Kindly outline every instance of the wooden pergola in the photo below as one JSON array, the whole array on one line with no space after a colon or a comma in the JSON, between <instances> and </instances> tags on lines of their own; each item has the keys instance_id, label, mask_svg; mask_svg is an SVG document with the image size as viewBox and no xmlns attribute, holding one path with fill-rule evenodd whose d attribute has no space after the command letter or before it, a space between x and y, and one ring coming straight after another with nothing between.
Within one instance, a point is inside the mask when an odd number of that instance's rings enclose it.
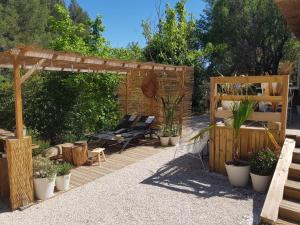
<instances>
[{"instance_id":1,"label":"wooden pergola","mask_svg":"<svg viewBox=\"0 0 300 225\"><path fill-rule=\"evenodd\" d=\"M300 38L300 1L298 0L275 0L275 2L280 10L284 16L290 29L295 35L298 38Z\"/></svg>"},{"instance_id":2,"label":"wooden pergola","mask_svg":"<svg viewBox=\"0 0 300 225\"><path fill-rule=\"evenodd\" d=\"M91 56L85 56L70 52L62 52L30 46L19 47L0 53L0 68L8 68L13 70L13 75L15 99L15 108L16 126L15 137L6 139L6 147L8 171L11 209L15 209L28 204L34 200L33 194L32 173L32 144L31 137L23 137L23 127L22 84L35 72L40 70L51 71L64 71L78 73L100 73L109 72L113 73L124 74L125 76L121 92L119 93L127 95L123 98L124 112L129 113L132 107L128 106L132 102L136 102L135 98L130 102L131 96L142 95L141 86L143 76L148 76L155 77L164 81L170 81L170 85L164 85L163 88L170 90L184 92L184 100L180 108L181 113L181 117L190 115L193 84L193 77L194 71L192 67L167 65L148 62L143 62L119 60L107 59ZM152 99L141 96L147 103L145 108L149 108L151 114L153 112L154 104ZM167 77L159 78L159 74L171 74ZM142 78L136 79L136 75ZM23 70L25 72L22 76Z\"/></svg>"}]
</instances>

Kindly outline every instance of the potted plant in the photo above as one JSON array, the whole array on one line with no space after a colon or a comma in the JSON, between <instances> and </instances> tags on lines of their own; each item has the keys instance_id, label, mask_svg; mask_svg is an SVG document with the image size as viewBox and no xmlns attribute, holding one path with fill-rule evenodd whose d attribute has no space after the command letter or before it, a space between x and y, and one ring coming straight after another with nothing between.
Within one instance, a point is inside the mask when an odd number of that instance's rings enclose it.
<instances>
[{"instance_id":1,"label":"potted plant","mask_svg":"<svg viewBox=\"0 0 300 225\"><path fill-rule=\"evenodd\" d=\"M161 146L167 146L169 145L171 132L169 127L167 125L163 125L162 128L162 135L160 135L160 138Z\"/></svg>"},{"instance_id":2,"label":"potted plant","mask_svg":"<svg viewBox=\"0 0 300 225\"><path fill-rule=\"evenodd\" d=\"M233 104L231 111L232 111L232 116L233 122L232 120L233 136L233 144L232 161L225 162L225 166L229 180L232 186L243 187L247 185L249 180L250 167L249 163L245 161L241 161L239 155L239 150L238 141L240 137L240 129L243 124L249 117L252 114L254 103L248 99L246 99L241 101L237 104Z\"/></svg>"},{"instance_id":3,"label":"potted plant","mask_svg":"<svg viewBox=\"0 0 300 225\"><path fill-rule=\"evenodd\" d=\"M52 161L51 162L48 158L40 157L42 156L38 156L34 158L33 159L33 181L36 199L45 200L53 196L54 190L56 173L56 169Z\"/></svg>"},{"instance_id":4,"label":"potted plant","mask_svg":"<svg viewBox=\"0 0 300 225\"><path fill-rule=\"evenodd\" d=\"M267 150L262 150L257 152L252 155L250 159L251 173L250 172L253 188L254 190L258 192L266 192L268 188L274 171L276 166L277 160L276 154L272 151L269 149L265 149Z\"/></svg>"},{"instance_id":5,"label":"potted plant","mask_svg":"<svg viewBox=\"0 0 300 225\"><path fill-rule=\"evenodd\" d=\"M71 174L71 169L73 168L72 164L71 164L67 162L65 162L57 164L57 176L55 180L55 185L57 190L60 191L65 191L69 189Z\"/></svg>"},{"instance_id":6,"label":"potted plant","mask_svg":"<svg viewBox=\"0 0 300 225\"><path fill-rule=\"evenodd\" d=\"M172 97L168 95L167 97L161 97L161 101L163 106L164 120L164 124L162 130L162 136L160 136L161 145L163 146L167 146L169 143L172 130L175 127L174 118L175 120L176 110L178 106L182 100L183 99L183 95L179 95L175 97Z\"/></svg>"},{"instance_id":7,"label":"potted plant","mask_svg":"<svg viewBox=\"0 0 300 225\"><path fill-rule=\"evenodd\" d=\"M170 141L171 145L175 146L175 145L179 142L181 129L181 125L177 123L175 123L174 125L173 123L171 130L171 134Z\"/></svg>"}]
</instances>

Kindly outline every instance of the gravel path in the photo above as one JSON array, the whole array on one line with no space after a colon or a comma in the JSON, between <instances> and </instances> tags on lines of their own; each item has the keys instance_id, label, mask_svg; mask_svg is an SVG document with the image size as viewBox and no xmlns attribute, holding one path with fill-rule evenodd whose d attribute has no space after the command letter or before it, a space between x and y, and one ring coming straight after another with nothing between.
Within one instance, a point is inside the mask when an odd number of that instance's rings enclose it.
<instances>
[{"instance_id":1,"label":"gravel path","mask_svg":"<svg viewBox=\"0 0 300 225\"><path fill-rule=\"evenodd\" d=\"M224 225L245 224L255 224L263 202L264 195L256 194L250 189L242 189L232 188L225 177L199 169L199 161L186 156L180 156L172 161L174 148L167 148L165 150L144 160L103 177L88 184L31 207L23 211L8 212L0 213L0 225L42 225L46 224L73 225L81 224L130 225L137 224L162 225L194 225L213 225L220 224Z\"/></svg>"}]
</instances>

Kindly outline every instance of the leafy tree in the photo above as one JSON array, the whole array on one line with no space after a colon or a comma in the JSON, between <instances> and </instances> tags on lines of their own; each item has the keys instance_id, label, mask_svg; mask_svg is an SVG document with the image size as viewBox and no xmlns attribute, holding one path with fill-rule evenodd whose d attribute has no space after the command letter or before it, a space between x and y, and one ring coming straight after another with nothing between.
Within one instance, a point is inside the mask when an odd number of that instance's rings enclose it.
<instances>
[{"instance_id":1,"label":"leafy tree","mask_svg":"<svg viewBox=\"0 0 300 225\"><path fill-rule=\"evenodd\" d=\"M77 0L71 0L71 2L68 9L69 9L69 14L71 18L75 23L79 24L79 23L83 24L88 25L90 21L90 19L86 11L83 10L77 2Z\"/></svg>"},{"instance_id":2,"label":"leafy tree","mask_svg":"<svg viewBox=\"0 0 300 225\"><path fill-rule=\"evenodd\" d=\"M229 0L207 0L208 8L206 11L206 16L201 19L198 24L199 28L203 28L204 32L201 33L199 37L204 47L207 43L213 43L214 45L225 44L226 50L221 53L213 55L210 60L214 71L226 74L231 74L235 73L244 74L276 74L278 69L279 62L283 56L284 46L291 35L287 28L284 19L276 6L272 0L245 0L241 1Z\"/></svg>"},{"instance_id":3,"label":"leafy tree","mask_svg":"<svg viewBox=\"0 0 300 225\"><path fill-rule=\"evenodd\" d=\"M30 0L24 1L10 0L5 1L0 1L0 14L1 18L0 27L0 49L6 49L11 48L21 44L33 44L33 43L45 46L47 45L48 34L49 34L46 30L48 17L49 13L49 8L40 0Z\"/></svg>"},{"instance_id":4,"label":"leafy tree","mask_svg":"<svg viewBox=\"0 0 300 225\"><path fill-rule=\"evenodd\" d=\"M205 46L201 46L198 39L200 31L196 21L192 15L188 16L185 6L185 0L180 0L173 9L168 5L166 5L165 15L159 19L159 22L157 26L157 30L153 31L152 30L149 22L143 21L142 25L144 29L144 34L147 44L144 50L144 56L146 60L151 61L176 65L181 65L194 66L195 70L194 78L193 111L204 111L207 106L206 103L206 98L208 91L207 79L208 77L205 72L205 68L207 63L207 57L215 52L224 49L223 45L215 46L209 43Z\"/></svg>"},{"instance_id":5,"label":"leafy tree","mask_svg":"<svg viewBox=\"0 0 300 225\"><path fill-rule=\"evenodd\" d=\"M190 44L190 36L192 32L196 29L196 21L192 17L187 21L187 13L185 7L185 1L179 1L173 9L168 4L166 7L165 18L161 18L158 25L158 29L155 33L151 30L149 22L143 21L142 25L144 29L144 35L147 41L147 45L144 50L145 59L161 63L165 63L177 65L193 65L197 64L199 57L203 56L202 52L198 50L193 48Z\"/></svg>"}]
</instances>

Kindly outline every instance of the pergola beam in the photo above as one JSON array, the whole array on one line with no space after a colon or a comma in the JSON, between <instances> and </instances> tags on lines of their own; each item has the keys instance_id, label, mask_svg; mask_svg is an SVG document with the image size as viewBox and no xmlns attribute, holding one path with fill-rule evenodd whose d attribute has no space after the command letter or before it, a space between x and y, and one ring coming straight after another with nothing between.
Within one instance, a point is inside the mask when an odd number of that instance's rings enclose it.
<instances>
[{"instance_id":1,"label":"pergola beam","mask_svg":"<svg viewBox=\"0 0 300 225\"><path fill-rule=\"evenodd\" d=\"M32 74L46 61L46 59L42 59L38 61L38 63L31 67L21 78L21 84L22 84L28 79L29 79Z\"/></svg>"}]
</instances>

